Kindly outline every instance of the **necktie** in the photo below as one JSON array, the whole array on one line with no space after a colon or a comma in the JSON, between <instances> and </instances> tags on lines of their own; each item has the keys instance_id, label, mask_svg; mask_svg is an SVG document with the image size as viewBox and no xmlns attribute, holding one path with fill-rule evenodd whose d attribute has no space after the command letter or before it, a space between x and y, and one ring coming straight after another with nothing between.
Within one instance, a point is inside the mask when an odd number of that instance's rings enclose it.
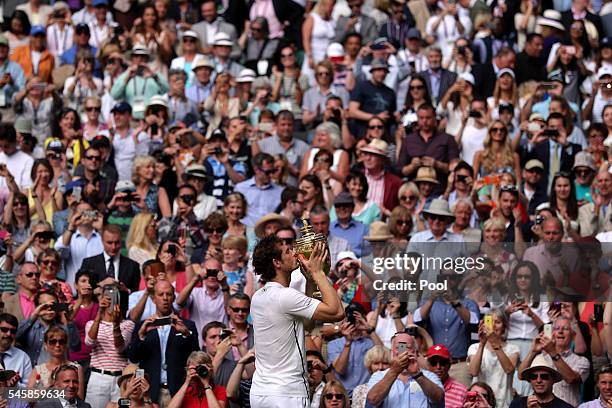
<instances>
[{"instance_id":1,"label":"necktie","mask_svg":"<svg viewBox=\"0 0 612 408\"><path fill-rule=\"evenodd\" d=\"M560 146L559 144L555 144L553 157L551 159L551 165L550 170L551 168L551 173L553 176L560 171Z\"/></svg>"},{"instance_id":2,"label":"necktie","mask_svg":"<svg viewBox=\"0 0 612 408\"><path fill-rule=\"evenodd\" d=\"M2 367L2 368L6 370L6 368L4 360L7 354L8 353L0 353L0 363Z\"/></svg>"},{"instance_id":3,"label":"necktie","mask_svg":"<svg viewBox=\"0 0 612 408\"><path fill-rule=\"evenodd\" d=\"M114 262L113 258L109 258L109 265L107 275L110 277L115 278L115 271Z\"/></svg>"}]
</instances>

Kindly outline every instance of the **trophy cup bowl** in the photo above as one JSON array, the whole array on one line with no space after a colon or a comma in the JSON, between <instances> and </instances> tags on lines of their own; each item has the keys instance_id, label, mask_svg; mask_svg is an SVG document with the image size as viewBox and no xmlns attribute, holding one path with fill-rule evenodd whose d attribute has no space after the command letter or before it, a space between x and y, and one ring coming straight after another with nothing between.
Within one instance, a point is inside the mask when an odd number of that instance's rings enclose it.
<instances>
[{"instance_id":1,"label":"trophy cup bowl","mask_svg":"<svg viewBox=\"0 0 612 408\"><path fill-rule=\"evenodd\" d=\"M303 255L306 259L309 259L316 243L319 242L324 242L327 247L327 239L323 234L315 233L312 226L306 219L302 219L304 226L300 229L302 234L300 238L296 239L294 246L295 253ZM323 265L324 274L328 275L331 268L331 262L328 256ZM323 296L318 288L313 294L313 297L320 299ZM303 275L308 279L312 280L312 276L306 271L301 268L300 269Z\"/></svg>"}]
</instances>

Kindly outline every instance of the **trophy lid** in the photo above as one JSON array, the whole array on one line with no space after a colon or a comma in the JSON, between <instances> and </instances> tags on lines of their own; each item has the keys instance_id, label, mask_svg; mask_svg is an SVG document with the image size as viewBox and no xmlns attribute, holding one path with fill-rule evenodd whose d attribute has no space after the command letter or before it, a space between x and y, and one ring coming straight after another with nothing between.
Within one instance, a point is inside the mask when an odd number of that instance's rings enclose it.
<instances>
[{"instance_id":1,"label":"trophy lid","mask_svg":"<svg viewBox=\"0 0 612 408\"><path fill-rule=\"evenodd\" d=\"M303 227L300 227L301 237L296 240L296 244L317 241L326 240L325 236L321 234L315 232L313 226L309 223L307 219L302 218L303 223Z\"/></svg>"}]
</instances>

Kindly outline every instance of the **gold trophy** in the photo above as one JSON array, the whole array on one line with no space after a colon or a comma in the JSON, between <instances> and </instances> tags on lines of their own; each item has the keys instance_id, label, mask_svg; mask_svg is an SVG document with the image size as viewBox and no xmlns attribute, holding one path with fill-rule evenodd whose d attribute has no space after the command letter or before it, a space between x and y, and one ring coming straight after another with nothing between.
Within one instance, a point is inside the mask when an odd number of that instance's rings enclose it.
<instances>
[{"instance_id":1,"label":"gold trophy","mask_svg":"<svg viewBox=\"0 0 612 408\"><path fill-rule=\"evenodd\" d=\"M327 239L323 234L315 233L313 228L306 219L302 219L303 223L303 227L300 229L301 233L301 237L295 241L294 248L295 253L303 255L308 260L314 248L315 243L320 242L324 242L327 247ZM331 266L331 262L328 256L328 258L323 265L324 273L328 276ZM316 298L321 299L322 295L318 287L317 290L313 292L313 297ZM308 279L312 281L312 277L308 272L301 268L300 269L303 275Z\"/></svg>"}]
</instances>

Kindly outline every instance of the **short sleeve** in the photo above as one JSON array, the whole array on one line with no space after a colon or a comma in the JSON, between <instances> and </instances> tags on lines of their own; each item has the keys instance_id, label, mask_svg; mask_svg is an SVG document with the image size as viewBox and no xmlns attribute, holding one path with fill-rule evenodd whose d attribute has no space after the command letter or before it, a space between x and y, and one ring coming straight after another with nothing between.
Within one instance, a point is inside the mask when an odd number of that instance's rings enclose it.
<instances>
[{"instance_id":1,"label":"short sleeve","mask_svg":"<svg viewBox=\"0 0 612 408\"><path fill-rule=\"evenodd\" d=\"M470 345L468 349L467 354L468 357L471 356L475 355L478 349L479 343L475 343L471 345Z\"/></svg>"},{"instance_id":2,"label":"short sleeve","mask_svg":"<svg viewBox=\"0 0 612 408\"><path fill-rule=\"evenodd\" d=\"M284 288L279 291L279 305L282 311L285 313L307 319L311 319L316 309L321 302L315 299L308 297L294 289L290 288Z\"/></svg>"}]
</instances>

